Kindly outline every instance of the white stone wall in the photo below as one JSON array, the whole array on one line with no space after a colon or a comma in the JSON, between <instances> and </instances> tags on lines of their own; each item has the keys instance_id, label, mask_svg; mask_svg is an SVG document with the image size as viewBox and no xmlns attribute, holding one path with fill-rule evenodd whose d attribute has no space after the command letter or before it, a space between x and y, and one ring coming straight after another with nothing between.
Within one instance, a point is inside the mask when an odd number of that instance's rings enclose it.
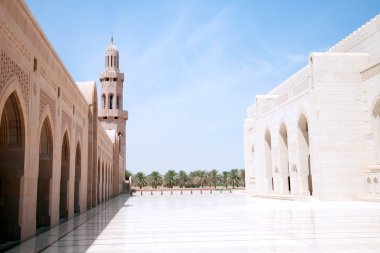
<instances>
[{"instance_id":1,"label":"white stone wall","mask_svg":"<svg viewBox=\"0 0 380 253\"><path fill-rule=\"evenodd\" d=\"M312 195L321 199L354 199L364 196L380 196L379 180L380 162L380 122L379 118L380 104L380 32L380 17L378 16L325 53L311 53L309 64L264 96L257 96L255 104L249 107L244 125L245 165L247 177L247 191L258 194L302 195ZM308 145L303 137L306 130L302 130L300 118L307 119ZM255 148L255 160L250 160L252 144ZM266 140L270 132L271 146L270 152ZM284 141L283 134L287 134L287 147ZM251 177L255 177L255 184L250 183ZM309 178L309 166L312 174ZM289 179L291 187L289 192Z\"/></svg>"}]
</instances>

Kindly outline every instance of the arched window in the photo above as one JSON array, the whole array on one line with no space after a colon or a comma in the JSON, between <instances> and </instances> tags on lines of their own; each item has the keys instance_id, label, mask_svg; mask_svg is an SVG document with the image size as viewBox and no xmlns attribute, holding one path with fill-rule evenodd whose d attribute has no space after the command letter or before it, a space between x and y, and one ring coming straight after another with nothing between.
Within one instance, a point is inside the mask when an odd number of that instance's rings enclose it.
<instances>
[{"instance_id":1,"label":"arched window","mask_svg":"<svg viewBox=\"0 0 380 253\"><path fill-rule=\"evenodd\" d=\"M102 94L102 106L105 110L106 108L106 98L105 94Z\"/></svg>"},{"instance_id":2,"label":"arched window","mask_svg":"<svg viewBox=\"0 0 380 253\"><path fill-rule=\"evenodd\" d=\"M120 109L119 106L119 97L121 96L117 96L116 99L116 109Z\"/></svg>"},{"instance_id":3,"label":"arched window","mask_svg":"<svg viewBox=\"0 0 380 253\"><path fill-rule=\"evenodd\" d=\"M115 95L111 94L109 96L109 109L113 109L113 96Z\"/></svg>"}]
</instances>

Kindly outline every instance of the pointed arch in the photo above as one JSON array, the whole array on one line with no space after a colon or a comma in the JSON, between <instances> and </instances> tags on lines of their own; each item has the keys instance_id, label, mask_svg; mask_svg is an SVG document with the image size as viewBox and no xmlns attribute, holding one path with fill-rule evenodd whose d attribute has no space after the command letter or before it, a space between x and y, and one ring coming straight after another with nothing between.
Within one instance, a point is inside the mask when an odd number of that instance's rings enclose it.
<instances>
[{"instance_id":1,"label":"pointed arch","mask_svg":"<svg viewBox=\"0 0 380 253\"><path fill-rule=\"evenodd\" d=\"M298 140L299 160L299 164L300 176L303 182L303 186L302 193L312 195L313 193L312 174L311 169L310 158L309 135L309 127L308 120L305 114L301 113L298 120Z\"/></svg>"},{"instance_id":2,"label":"pointed arch","mask_svg":"<svg viewBox=\"0 0 380 253\"><path fill-rule=\"evenodd\" d=\"M21 178L24 174L25 158L25 118L17 90L6 92L9 96L1 100L0 123L0 200L0 239L6 241L19 240L21 236L21 229L19 220L20 206L22 202L21 195Z\"/></svg>"},{"instance_id":3,"label":"pointed arch","mask_svg":"<svg viewBox=\"0 0 380 253\"><path fill-rule=\"evenodd\" d=\"M101 97L102 107L102 109L106 109L106 95L103 93Z\"/></svg>"},{"instance_id":4,"label":"pointed arch","mask_svg":"<svg viewBox=\"0 0 380 253\"><path fill-rule=\"evenodd\" d=\"M280 122L279 133L280 136L279 141L279 150L280 160L279 169L280 175L279 175L281 183L281 190L280 188L281 193L290 193L291 191L291 183L289 169L289 160L288 137L288 133L287 128L284 122Z\"/></svg>"},{"instance_id":5,"label":"pointed arch","mask_svg":"<svg viewBox=\"0 0 380 253\"><path fill-rule=\"evenodd\" d=\"M50 117L49 112L45 112L46 115L43 120L40 128L39 153L39 168L38 173L37 196L36 225L38 227L45 227L50 226L50 222L51 216L50 212L51 191L50 186L52 177L53 165L53 149L54 145L53 140L53 133L52 122Z\"/></svg>"},{"instance_id":6,"label":"pointed arch","mask_svg":"<svg viewBox=\"0 0 380 253\"><path fill-rule=\"evenodd\" d=\"M372 117L371 124L372 122L373 135L375 138L375 147L374 147L376 163L380 163L380 94L377 96L376 96L372 104Z\"/></svg>"},{"instance_id":7,"label":"pointed arch","mask_svg":"<svg viewBox=\"0 0 380 253\"><path fill-rule=\"evenodd\" d=\"M108 109L112 109L115 107L113 106L114 100L114 95L115 94L111 93L109 95L109 101L108 99L109 107Z\"/></svg>"},{"instance_id":8,"label":"pointed arch","mask_svg":"<svg viewBox=\"0 0 380 253\"><path fill-rule=\"evenodd\" d=\"M82 159L82 153L81 148L80 141L78 141L76 146L75 159L75 174L74 193L74 212L76 213L80 213L80 195L81 189L80 191L81 175L81 171L82 165L81 167Z\"/></svg>"},{"instance_id":9,"label":"pointed arch","mask_svg":"<svg viewBox=\"0 0 380 253\"><path fill-rule=\"evenodd\" d=\"M4 107L7 100L11 95L12 93L17 99L17 103L18 107L23 119L27 119L27 113L28 109L27 105L27 101L25 101L20 83L19 84L19 79L15 76L11 78L4 84L4 87L6 87L0 95L0 119L5 108ZM25 136L27 136L27 127L25 127Z\"/></svg>"},{"instance_id":10,"label":"pointed arch","mask_svg":"<svg viewBox=\"0 0 380 253\"><path fill-rule=\"evenodd\" d=\"M268 128L267 127L265 134L264 150L265 164L265 168L266 186L267 190L265 191L270 192L274 190L273 183L272 164L272 141L270 132Z\"/></svg>"},{"instance_id":11,"label":"pointed arch","mask_svg":"<svg viewBox=\"0 0 380 253\"><path fill-rule=\"evenodd\" d=\"M105 163L103 160L101 171L101 187L100 185L101 191L101 202L104 202L104 175L105 167Z\"/></svg>"},{"instance_id":12,"label":"pointed arch","mask_svg":"<svg viewBox=\"0 0 380 253\"><path fill-rule=\"evenodd\" d=\"M100 171L101 165L100 158L98 158L97 169L97 177L96 181L97 181L96 187L97 191L96 190L97 204L101 203L100 202Z\"/></svg>"},{"instance_id":13,"label":"pointed arch","mask_svg":"<svg viewBox=\"0 0 380 253\"><path fill-rule=\"evenodd\" d=\"M69 194L68 187L70 175L70 145L69 136L67 131L64 132L61 148L61 169L60 190L60 204L59 210L60 218L68 218L68 212Z\"/></svg>"}]
</instances>

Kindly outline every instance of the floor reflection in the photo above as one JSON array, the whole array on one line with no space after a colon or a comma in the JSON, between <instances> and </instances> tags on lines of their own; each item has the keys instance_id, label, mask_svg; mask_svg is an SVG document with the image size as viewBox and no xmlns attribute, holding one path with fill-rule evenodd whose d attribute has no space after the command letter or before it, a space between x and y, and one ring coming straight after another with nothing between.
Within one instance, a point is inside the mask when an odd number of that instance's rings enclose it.
<instances>
[{"instance_id":1,"label":"floor reflection","mask_svg":"<svg viewBox=\"0 0 380 253\"><path fill-rule=\"evenodd\" d=\"M240 193L233 194L151 195L135 196L128 199L124 196L117 197L90 213L76 217L76 221L69 220L67 225L48 232L52 235L34 239L34 244L22 244L11 252L32 252L45 243L44 252L235 252L361 252L379 252L380 244L380 204L365 202L299 202L253 198Z\"/></svg>"}]
</instances>

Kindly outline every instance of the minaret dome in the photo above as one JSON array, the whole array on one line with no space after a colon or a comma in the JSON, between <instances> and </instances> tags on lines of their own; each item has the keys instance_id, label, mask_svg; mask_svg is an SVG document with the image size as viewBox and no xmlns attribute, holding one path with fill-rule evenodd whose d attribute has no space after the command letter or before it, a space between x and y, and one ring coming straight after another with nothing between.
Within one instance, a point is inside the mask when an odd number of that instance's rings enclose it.
<instances>
[{"instance_id":1,"label":"minaret dome","mask_svg":"<svg viewBox=\"0 0 380 253\"><path fill-rule=\"evenodd\" d=\"M113 44L113 35L111 38L111 44L106 48L105 61L105 66L106 70L108 68L119 69L119 51L117 47Z\"/></svg>"}]
</instances>

